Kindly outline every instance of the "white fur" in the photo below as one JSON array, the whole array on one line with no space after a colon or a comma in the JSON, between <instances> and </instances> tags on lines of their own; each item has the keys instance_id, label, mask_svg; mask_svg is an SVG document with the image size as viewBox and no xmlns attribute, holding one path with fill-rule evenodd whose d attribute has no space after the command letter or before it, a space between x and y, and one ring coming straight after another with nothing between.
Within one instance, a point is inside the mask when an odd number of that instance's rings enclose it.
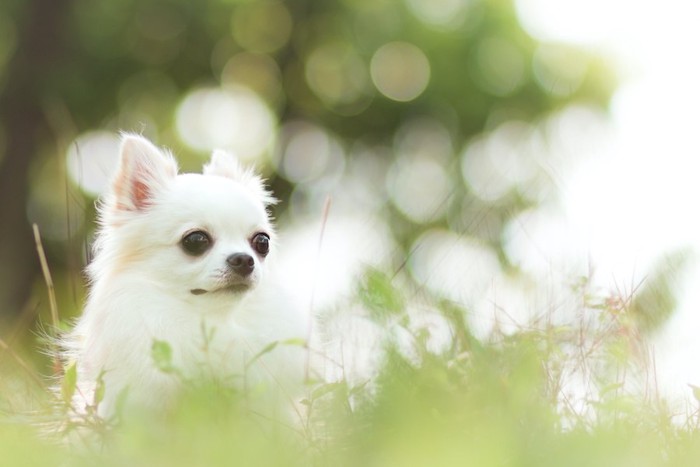
<instances>
[{"instance_id":1,"label":"white fur","mask_svg":"<svg viewBox=\"0 0 700 467\"><path fill-rule=\"evenodd\" d=\"M275 252L274 233L266 208L274 200L257 175L241 168L232 156L216 151L202 174L177 174L177 166L171 155L158 149L142 136L125 134L122 141L120 164L111 189L99 210L100 229L96 238L94 259L88 268L91 288L84 311L73 331L64 342L66 360L75 361L78 369L78 408L84 410L92 401L95 382L102 372L106 388L104 399L98 406L98 413L104 417L112 416L119 393L128 388L127 402L133 406L161 409L173 403L185 380L213 379L242 390L260 385L287 398L287 390L302 380L302 348L280 345L246 369L246 363L270 343L304 336L305 326L292 303L269 273ZM226 258L233 253L248 253L256 262L250 278L251 288L244 292L217 289L226 285L228 276ZM194 230L204 230L212 236L214 246L201 256L188 255L180 245L183 235ZM150 355L154 340L167 342L173 350L173 363L179 375L159 371ZM267 232L272 240L271 252L264 259L253 250L249 240L256 232ZM210 291L196 296L192 290ZM214 332L211 339L204 338L208 332Z\"/></svg>"}]
</instances>

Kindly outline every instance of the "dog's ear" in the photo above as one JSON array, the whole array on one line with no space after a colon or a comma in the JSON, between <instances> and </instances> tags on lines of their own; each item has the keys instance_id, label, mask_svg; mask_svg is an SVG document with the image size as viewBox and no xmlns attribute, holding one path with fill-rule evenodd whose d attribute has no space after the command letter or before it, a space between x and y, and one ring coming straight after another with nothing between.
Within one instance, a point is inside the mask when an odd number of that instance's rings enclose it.
<instances>
[{"instance_id":1,"label":"dog's ear","mask_svg":"<svg viewBox=\"0 0 700 467\"><path fill-rule=\"evenodd\" d=\"M233 180L241 184L250 191L267 206L278 202L266 188L264 182L252 169L244 168L233 155L222 150L215 150L212 154L210 162L203 167L203 171L204 175L211 175L225 177Z\"/></svg>"},{"instance_id":2,"label":"dog's ear","mask_svg":"<svg viewBox=\"0 0 700 467\"><path fill-rule=\"evenodd\" d=\"M126 133L122 135L119 167L112 186L113 195L116 209L124 211L136 211L141 210L149 206L157 193L165 187L167 183L177 175L177 165L170 152L160 150L144 137L134 134Z\"/></svg>"}]
</instances>

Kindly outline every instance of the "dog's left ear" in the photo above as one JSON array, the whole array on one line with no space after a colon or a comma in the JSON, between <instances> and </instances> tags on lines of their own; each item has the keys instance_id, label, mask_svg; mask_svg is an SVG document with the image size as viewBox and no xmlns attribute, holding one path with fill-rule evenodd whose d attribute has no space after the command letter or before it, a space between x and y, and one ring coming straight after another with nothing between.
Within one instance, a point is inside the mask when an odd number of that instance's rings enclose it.
<instances>
[{"instance_id":1,"label":"dog's left ear","mask_svg":"<svg viewBox=\"0 0 700 467\"><path fill-rule=\"evenodd\" d=\"M267 189L262 179L251 169L242 167L236 158L231 154L221 150L215 150L212 154L210 162L203 167L203 171L204 175L212 175L225 177L233 180L241 184L254 193L266 206L275 204L277 201Z\"/></svg>"}]
</instances>

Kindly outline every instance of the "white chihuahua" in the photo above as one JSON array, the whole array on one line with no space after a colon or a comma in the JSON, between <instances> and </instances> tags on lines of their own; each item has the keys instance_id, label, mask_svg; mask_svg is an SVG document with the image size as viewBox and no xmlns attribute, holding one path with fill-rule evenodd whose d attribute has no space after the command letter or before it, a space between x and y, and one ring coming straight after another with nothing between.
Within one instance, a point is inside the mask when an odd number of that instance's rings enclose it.
<instances>
[{"instance_id":1,"label":"white chihuahua","mask_svg":"<svg viewBox=\"0 0 700 467\"><path fill-rule=\"evenodd\" d=\"M81 411L94 404L96 381L104 383L104 395L98 397L97 414L106 418L113 415L121 393L126 395L127 405L159 409L170 406L185 382L212 378L237 390L259 389L287 397L287 389L301 383L304 356L301 344L274 348L274 343L301 342L305 326L296 308L271 276L270 263L275 247L275 234L266 208L275 201L256 174L241 168L232 155L216 150L201 174L179 174L174 158L139 135L125 134L122 139L119 167L110 190L99 209L100 228L96 239L94 259L87 269L92 285L83 315L63 343L65 360L76 364L78 382L74 402Z\"/></svg>"}]
</instances>

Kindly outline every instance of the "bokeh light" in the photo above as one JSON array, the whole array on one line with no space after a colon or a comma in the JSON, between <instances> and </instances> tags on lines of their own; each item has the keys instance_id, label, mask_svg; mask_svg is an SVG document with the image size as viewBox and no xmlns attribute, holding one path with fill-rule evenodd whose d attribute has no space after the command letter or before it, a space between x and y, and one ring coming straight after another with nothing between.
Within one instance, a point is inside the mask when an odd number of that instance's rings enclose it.
<instances>
[{"instance_id":1,"label":"bokeh light","mask_svg":"<svg viewBox=\"0 0 700 467\"><path fill-rule=\"evenodd\" d=\"M234 38L242 47L251 52L266 53L274 52L284 46L289 39L293 26L293 22L290 12L282 2L274 1L258 1L256 2L249 2L238 7L232 18L231 27Z\"/></svg>"},{"instance_id":2,"label":"bokeh light","mask_svg":"<svg viewBox=\"0 0 700 467\"><path fill-rule=\"evenodd\" d=\"M396 132L394 139L394 153L406 156L429 156L442 164L447 164L452 160L454 148L452 138L450 133L446 126L440 121L434 118L426 116L412 118L401 125Z\"/></svg>"},{"instance_id":3,"label":"bokeh light","mask_svg":"<svg viewBox=\"0 0 700 467\"><path fill-rule=\"evenodd\" d=\"M443 29L452 30L456 29L463 25L468 14L478 2L478 0L405 0L407 5L412 13L418 18L429 25Z\"/></svg>"},{"instance_id":4,"label":"bokeh light","mask_svg":"<svg viewBox=\"0 0 700 467\"><path fill-rule=\"evenodd\" d=\"M429 82L431 70L429 61L421 49L410 43L397 41L385 44L378 49L371 58L370 71L373 82L381 93L392 100L403 102L411 101L419 96L426 88Z\"/></svg>"},{"instance_id":5,"label":"bokeh light","mask_svg":"<svg viewBox=\"0 0 700 467\"><path fill-rule=\"evenodd\" d=\"M538 47L533 58L533 72L537 83L547 92L559 97L571 95L581 86L588 68L587 58L584 53L579 52L568 46L557 44L543 44Z\"/></svg>"},{"instance_id":6,"label":"bokeh light","mask_svg":"<svg viewBox=\"0 0 700 467\"><path fill-rule=\"evenodd\" d=\"M224 65L221 74L221 82L224 87L243 87L251 90L264 99L269 105L274 106L280 104L284 99L281 80L281 72L276 61L268 55L245 52L241 52L230 57Z\"/></svg>"},{"instance_id":7,"label":"bokeh light","mask_svg":"<svg viewBox=\"0 0 700 467\"><path fill-rule=\"evenodd\" d=\"M446 230L438 229L431 229L418 238L411 248L412 254L409 261L409 268L412 275L419 283L424 285L438 295L468 306L474 303L484 294L493 278L499 274L500 266L498 259L491 248L475 239Z\"/></svg>"},{"instance_id":8,"label":"bokeh light","mask_svg":"<svg viewBox=\"0 0 700 467\"><path fill-rule=\"evenodd\" d=\"M350 150L346 167L347 178L345 182L348 191L353 196L352 204L355 209L360 209L366 212L377 212L386 206L388 199L388 193L386 189L386 178L391 163L392 149L386 146L371 146L361 143L356 143Z\"/></svg>"},{"instance_id":9,"label":"bokeh light","mask_svg":"<svg viewBox=\"0 0 700 467\"><path fill-rule=\"evenodd\" d=\"M454 185L447 168L452 158L452 143L449 133L444 126L435 120L427 118L418 118L408 122L400 127L396 134L394 151L396 155L386 178L387 190L394 205L408 218L417 223L424 223L437 220L443 217L448 205L447 201L452 193Z\"/></svg>"},{"instance_id":10,"label":"bokeh light","mask_svg":"<svg viewBox=\"0 0 700 467\"><path fill-rule=\"evenodd\" d=\"M178 134L187 145L198 151L210 151L214 149L222 149L232 151L243 160L255 160L271 149L275 134L275 121L274 116L262 99L250 90L240 87L224 88L204 88L195 90L186 95L177 109L176 122Z\"/></svg>"},{"instance_id":11,"label":"bokeh light","mask_svg":"<svg viewBox=\"0 0 700 467\"><path fill-rule=\"evenodd\" d=\"M342 173L344 165L344 152L338 141L323 128L307 122L295 121L286 124L282 127L280 140L281 148L274 161L280 174L290 181L297 183L305 183L313 181L325 176L331 176L335 179Z\"/></svg>"},{"instance_id":12,"label":"bokeh light","mask_svg":"<svg viewBox=\"0 0 700 467\"><path fill-rule=\"evenodd\" d=\"M511 190L518 189L524 192L529 190L529 186L537 174L538 165L530 149L532 141L533 129L530 125L523 122L512 121L502 124L490 133L476 138L467 145L462 157L462 174L470 189L481 199L487 201L496 201L507 195Z\"/></svg>"},{"instance_id":13,"label":"bokeh light","mask_svg":"<svg viewBox=\"0 0 700 467\"><path fill-rule=\"evenodd\" d=\"M536 209L524 211L511 220L504 230L504 250L509 262L530 275L541 280L551 275L563 277L586 277L589 273L588 255L590 244L587 232L572 224L562 211L554 206L548 205Z\"/></svg>"},{"instance_id":14,"label":"bokeh light","mask_svg":"<svg viewBox=\"0 0 700 467\"><path fill-rule=\"evenodd\" d=\"M525 83L525 61L522 53L513 42L501 37L488 37L480 42L476 52L476 64L474 71L478 85L486 91L497 96L504 96L514 93Z\"/></svg>"},{"instance_id":15,"label":"bokeh light","mask_svg":"<svg viewBox=\"0 0 700 467\"><path fill-rule=\"evenodd\" d=\"M364 61L349 43L343 42L332 42L320 46L311 53L306 62L305 73L307 82L316 95L320 97L324 103L332 109L344 114L355 114L366 108L370 101L369 89L369 75Z\"/></svg>"},{"instance_id":16,"label":"bokeh light","mask_svg":"<svg viewBox=\"0 0 700 467\"><path fill-rule=\"evenodd\" d=\"M440 219L445 213L449 196L451 192L451 181L444 166L437 161L427 155L399 157L392 166L387 178L387 186L393 203L406 217L418 223L423 223Z\"/></svg>"},{"instance_id":17,"label":"bokeh light","mask_svg":"<svg viewBox=\"0 0 700 467\"><path fill-rule=\"evenodd\" d=\"M119 155L119 148L120 142L117 134L106 131L93 131L81 135L69 145L66 156L66 166L70 180L86 194L92 197L96 197L105 192L116 169Z\"/></svg>"},{"instance_id":18,"label":"bokeh light","mask_svg":"<svg viewBox=\"0 0 700 467\"><path fill-rule=\"evenodd\" d=\"M396 246L392 243L388 227L382 220L366 214L354 215L347 213L336 216L333 210L327 219L322 219L317 215L311 220L307 217L302 218L285 229L281 234L280 242L281 246L277 260L281 271L294 272L284 278L286 286L295 291L305 303L310 304L313 297L313 305L319 310L327 309L350 298L355 286L358 275L368 266L382 267L386 265ZM322 242L320 236L323 228Z\"/></svg>"}]
</instances>

